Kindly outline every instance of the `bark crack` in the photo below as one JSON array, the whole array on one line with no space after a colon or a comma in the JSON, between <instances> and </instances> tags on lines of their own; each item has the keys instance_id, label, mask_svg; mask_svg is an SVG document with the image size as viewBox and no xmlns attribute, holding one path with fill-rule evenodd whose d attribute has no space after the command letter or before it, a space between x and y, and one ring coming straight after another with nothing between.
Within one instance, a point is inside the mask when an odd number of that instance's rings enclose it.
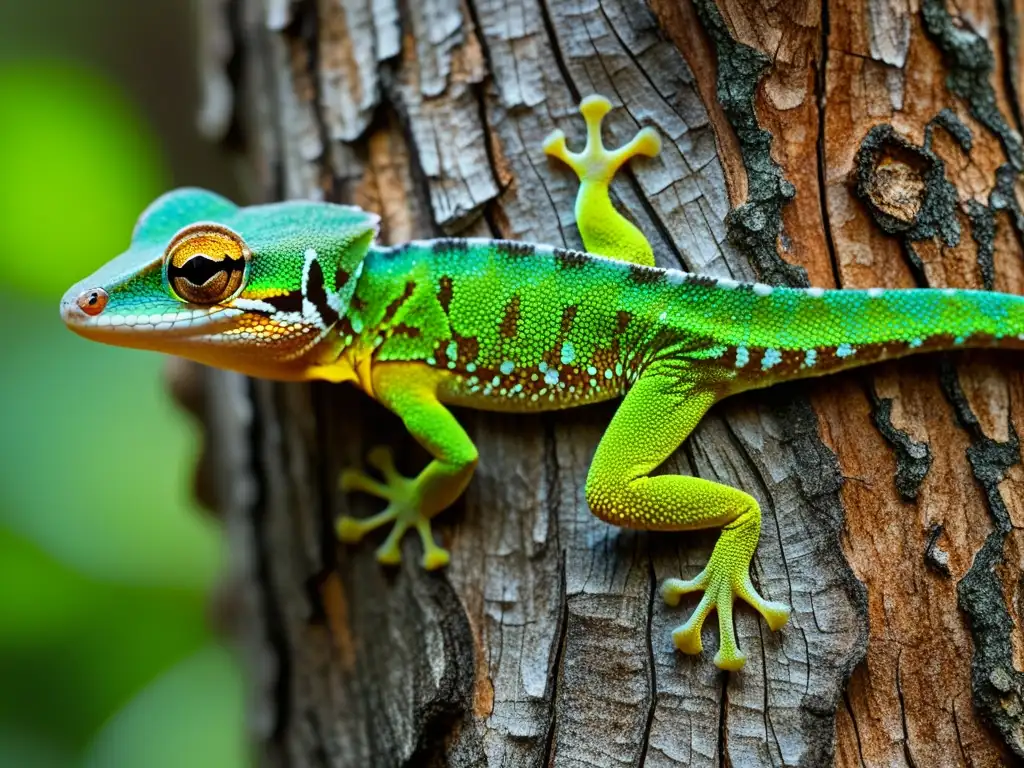
<instances>
[{"instance_id":1,"label":"bark crack","mask_svg":"<svg viewBox=\"0 0 1024 768\"><path fill-rule=\"evenodd\" d=\"M658 697L657 674L653 641L653 622L655 607L655 599L658 593L656 576L653 559L648 554L649 588L649 595L646 630L646 647L648 655L648 663L650 671L650 702L645 724L640 756L636 766L640 768L645 765L647 756L650 746L650 740Z\"/></svg>"},{"instance_id":2,"label":"bark crack","mask_svg":"<svg viewBox=\"0 0 1024 768\"><path fill-rule=\"evenodd\" d=\"M828 206L828 195L826 165L827 161L825 150L825 111L827 107L827 85L830 27L828 3L824 2L821 6L821 22L822 28L820 41L821 53L820 63L815 73L815 92L817 112L818 128L816 147L819 202L826 245L828 252L835 286L842 288L842 271L839 264Z\"/></svg>"}]
</instances>

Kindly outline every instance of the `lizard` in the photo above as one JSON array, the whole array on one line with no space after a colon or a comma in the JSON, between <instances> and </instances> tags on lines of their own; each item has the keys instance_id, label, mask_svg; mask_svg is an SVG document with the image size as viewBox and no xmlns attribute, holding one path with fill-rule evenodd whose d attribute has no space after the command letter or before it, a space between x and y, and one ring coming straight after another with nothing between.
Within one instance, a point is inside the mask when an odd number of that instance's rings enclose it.
<instances>
[{"instance_id":1,"label":"lizard","mask_svg":"<svg viewBox=\"0 0 1024 768\"><path fill-rule=\"evenodd\" d=\"M357 207L309 200L240 207L212 192L187 187L161 196L140 216L126 252L66 292L61 304L62 319L74 332L96 341L169 353L248 375L279 380L351 382L395 413L432 458L416 477L400 476L386 447L370 450L366 460L379 476L351 467L341 473L341 490L370 493L387 501L386 509L364 520L342 515L335 524L338 539L351 544L389 522L393 526L375 555L382 564L399 564L403 536L414 529L423 543L422 566L434 570L448 563L450 554L435 542L430 521L464 492L479 462L477 448L447 406L522 413L546 411L623 398L595 451L584 489L589 508L598 518L616 526L657 531L722 528L706 567L692 579L666 579L660 595L672 607L688 592L704 593L690 617L671 634L677 649L693 655L702 652L701 630L712 609L718 613L719 646L713 663L726 670L740 670L746 661L732 625L735 598L748 602L775 631L791 616L788 605L763 598L751 581L750 568L761 530L761 510L753 495L692 475L654 474L715 403L733 394L925 351L977 347L1024 347L1024 297L972 290L787 288L657 268L648 238L613 205L608 184L630 158L657 155L661 140L650 126L621 148L609 151L602 142L602 121L612 105L595 95L580 103L588 137L582 152L569 151L565 134L556 130L543 144L544 151L568 165L580 180L574 213L586 252L506 240L440 238L386 247L375 243L380 218Z\"/></svg>"}]
</instances>

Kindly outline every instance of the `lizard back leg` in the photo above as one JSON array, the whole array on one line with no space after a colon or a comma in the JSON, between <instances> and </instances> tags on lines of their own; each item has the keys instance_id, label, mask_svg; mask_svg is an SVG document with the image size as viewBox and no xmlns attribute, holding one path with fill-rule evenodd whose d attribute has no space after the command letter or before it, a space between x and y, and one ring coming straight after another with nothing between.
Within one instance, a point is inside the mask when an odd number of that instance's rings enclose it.
<instances>
[{"instance_id":1,"label":"lizard back leg","mask_svg":"<svg viewBox=\"0 0 1024 768\"><path fill-rule=\"evenodd\" d=\"M653 158L660 150L660 140L657 133L650 127L642 129L629 143L615 150L609 150L604 146L601 135L601 125L604 117L611 109L611 103L604 96L592 95L582 101L579 108L587 126L587 141L581 153L572 152L567 147L565 134L559 130L552 132L542 145L545 153L561 160L571 167L581 181L575 204L575 216L586 250L592 253L648 266L654 266L654 254L649 242L640 230L617 211L610 199L609 185L618 169L631 158L639 155Z\"/></svg>"},{"instance_id":2,"label":"lizard back leg","mask_svg":"<svg viewBox=\"0 0 1024 768\"><path fill-rule=\"evenodd\" d=\"M718 397L713 386L690 381L677 361L652 364L628 392L600 443L587 477L586 496L592 511L603 520L624 527L659 530L691 530L712 527L723 527L706 568L691 580L668 579L661 589L667 604L677 605L682 594L703 589L704 595L689 620L673 632L674 643L681 651L693 654L702 652L701 629L712 608L718 612L721 643L714 662L722 669L739 670L747 658L736 642L732 611L735 596L745 600L761 614L773 630L785 624L791 611L787 605L762 599L750 581L749 568L759 538L762 515L755 499L742 491L700 478L675 475L649 475L678 447Z\"/></svg>"},{"instance_id":3,"label":"lizard back leg","mask_svg":"<svg viewBox=\"0 0 1024 768\"><path fill-rule=\"evenodd\" d=\"M381 473L383 482L357 469L346 469L341 476L341 490L365 492L385 499L390 503L383 512L365 519L342 516L335 525L338 538L344 542L357 542L367 533L388 523L394 523L391 532L377 551L378 562L397 565L401 560L400 542L406 532L414 528L421 539L424 551L422 565L429 570L442 567L450 561L448 552L436 544L431 529L430 519L454 502L466 488L476 467L478 455L475 446L456 419L438 399L437 392L445 374L414 363L388 363L375 366L373 373L374 396L402 419L408 431L434 458L416 478L405 478L395 469L389 448L377 447L368 454L368 462Z\"/></svg>"}]
</instances>

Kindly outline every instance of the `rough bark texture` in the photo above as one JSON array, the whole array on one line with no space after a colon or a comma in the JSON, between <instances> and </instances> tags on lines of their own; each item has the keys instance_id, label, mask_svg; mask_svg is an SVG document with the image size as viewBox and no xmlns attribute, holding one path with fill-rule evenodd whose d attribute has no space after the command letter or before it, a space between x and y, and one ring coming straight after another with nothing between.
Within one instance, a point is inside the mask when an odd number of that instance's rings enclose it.
<instances>
[{"instance_id":1,"label":"rough bark texture","mask_svg":"<svg viewBox=\"0 0 1024 768\"><path fill-rule=\"evenodd\" d=\"M582 492L588 462L613 409L600 406L544 417L459 414L480 448L481 467L464 500L438 520L454 562L444 573L422 573L412 540L402 569L383 571L372 559L372 544L341 549L332 536L332 518L345 510L367 515L374 502L337 493L336 474L379 442L398 446L410 474L426 460L391 415L354 391L328 386L283 386L212 372L202 374L208 441L201 482L224 512L233 555L234 617L253 672L251 727L263 762L272 766L822 765L923 766L1010 764L1024 756L1024 586L1024 479L1018 435L1024 432L1024 378L1011 355L971 354L921 359L733 399L714 410L666 467L739 486L758 497L766 517L753 575L765 595L792 603L793 620L776 634L742 607L735 623L750 662L741 674L726 675L711 665L717 630L706 629L704 657L690 659L674 651L669 634L695 604L668 610L656 595L662 578L693 575L705 564L717 533L683 536L619 531L590 516ZM541 139L555 126L581 141L580 95L603 93L620 106L607 121L609 142L624 142L642 125L656 125L666 145L658 159L636 163L614 186L619 201L650 237L661 265L791 285L982 287L1024 293L1019 90L1024 69L1018 39L1020 1L856 0L769 2L726 0L204 0L207 101L201 123L212 133L245 143L255 198L311 197L353 202L382 214L384 242L448 234L506 237L579 247L572 215L575 179L540 153Z\"/></svg>"}]
</instances>

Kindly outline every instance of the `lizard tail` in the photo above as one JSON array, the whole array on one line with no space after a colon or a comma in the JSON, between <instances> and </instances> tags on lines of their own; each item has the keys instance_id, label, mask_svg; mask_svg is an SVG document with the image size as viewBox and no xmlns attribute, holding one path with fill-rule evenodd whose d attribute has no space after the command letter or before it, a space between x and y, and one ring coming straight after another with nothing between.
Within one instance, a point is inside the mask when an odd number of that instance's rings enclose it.
<instances>
[{"instance_id":1,"label":"lizard tail","mask_svg":"<svg viewBox=\"0 0 1024 768\"><path fill-rule=\"evenodd\" d=\"M752 383L759 375L772 381L812 376L927 351L993 347L1024 348L1024 297L993 292L954 289L864 290L776 289L752 301L750 331L737 349L736 367L744 369L740 378Z\"/></svg>"}]
</instances>

